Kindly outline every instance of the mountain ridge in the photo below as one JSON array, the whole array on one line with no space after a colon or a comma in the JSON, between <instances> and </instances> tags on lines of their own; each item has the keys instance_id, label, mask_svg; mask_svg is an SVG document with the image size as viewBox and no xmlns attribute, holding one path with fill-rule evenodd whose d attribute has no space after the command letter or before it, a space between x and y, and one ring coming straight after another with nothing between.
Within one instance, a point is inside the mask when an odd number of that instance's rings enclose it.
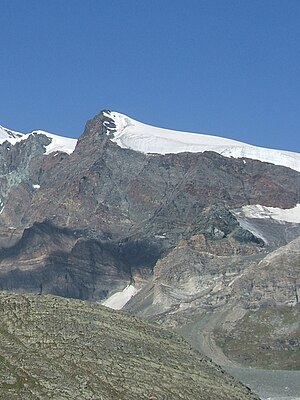
<instances>
[{"instance_id":1,"label":"mountain ridge","mask_svg":"<svg viewBox=\"0 0 300 400\"><path fill-rule=\"evenodd\" d=\"M45 136L49 139L49 143L45 147L45 154L49 154L53 152L61 151L69 154L73 152L77 143L77 139L70 138L58 135L41 130L36 130L29 133L25 134L8 129L0 125L0 144L2 144L6 141L14 146L18 142L26 140L31 136L37 135L41 135Z\"/></svg>"},{"instance_id":2,"label":"mountain ridge","mask_svg":"<svg viewBox=\"0 0 300 400\"><path fill-rule=\"evenodd\" d=\"M249 158L284 166L300 171L300 154L296 152L260 147L220 136L215 136L211 134L205 134L179 131L162 128L157 127L140 122L128 116L115 111L103 110L100 114L104 117L103 124L110 139L121 147L130 149L148 154L164 154L188 152L195 152L214 151L224 156L238 158ZM62 151L69 154L73 152L77 143L77 139L68 138L40 130L36 130L28 134L24 134L0 126L0 143L6 140L13 144L21 140L26 140L30 135L39 134L47 136L51 141L46 150L46 154L56 151Z\"/></svg>"},{"instance_id":3,"label":"mountain ridge","mask_svg":"<svg viewBox=\"0 0 300 400\"><path fill-rule=\"evenodd\" d=\"M116 112L104 111L103 113L111 122L106 124L108 132L112 135L112 140L117 143L120 147L131 149L149 154L154 153L164 154L173 153L214 151L224 156L238 158L249 158L284 166L300 171L300 153L259 147L223 137L205 134L179 131L160 128L145 124L135 120L127 116Z\"/></svg>"},{"instance_id":4,"label":"mountain ridge","mask_svg":"<svg viewBox=\"0 0 300 400\"><path fill-rule=\"evenodd\" d=\"M291 271L283 261L282 272L275 268L271 274L260 275L260 261L277 248L283 246L300 235L299 213L300 195L300 172L290 168L247 158L226 157L214 151L148 154L119 146L114 140L117 131L115 121L104 111L89 121L71 154L59 151L45 153L52 139L39 133L12 144L0 142L0 289L58 295L94 301L107 301L119 293L129 302L124 306L126 310L173 327L184 326L200 316L205 322L211 312L226 318L227 312L232 314L230 298L236 289L240 316L254 303L260 314L263 307L276 308L287 302L287 307L297 310L298 304L291 296L299 286L298 280L283 279L284 274ZM256 292L241 278L254 275ZM293 335L287 345L290 351L294 351ZM264 296L262 287L268 287L268 298ZM237 331L242 332L239 322L235 320ZM276 278L282 280L282 286L276 286ZM127 124L121 133L133 126ZM135 295L129 301L130 292Z\"/></svg>"}]
</instances>

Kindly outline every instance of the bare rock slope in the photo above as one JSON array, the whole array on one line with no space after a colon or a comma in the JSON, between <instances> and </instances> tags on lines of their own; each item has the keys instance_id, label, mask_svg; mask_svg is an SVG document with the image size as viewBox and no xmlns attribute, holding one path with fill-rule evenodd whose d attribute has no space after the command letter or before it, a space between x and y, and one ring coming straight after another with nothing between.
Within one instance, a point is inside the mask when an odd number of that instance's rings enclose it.
<instances>
[{"instance_id":1,"label":"bare rock slope","mask_svg":"<svg viewBox=\"0 0 300 400\"><path fill-rule=\"evenodd\" d=\"M243 247L244 255L238 250L239 244L231 237L218 243L205 243L203 236L195 236L190 239L183 241L165 257L157 262L152 281L139 292L124 308L129 311L177 329L194 345L221 365L243 365L279 369L300 369L300 357L299 350L300 320L299 315L300 237L268 254L258 252L254 246Z\"/></svg>"},{"instance_id":2,"label":"bare rock slope","mask_svg":"<svg viewBox=\"0 0 300 400\"><path fill-rule=\"evenodd\" d=\"M191 348L182 338L164 329L123 313L113 312L96 304L48 296L19 295L4 293L0 293L0 316L1 320L0 339L1 358L0 367L0 399L37 399L46 398L115 400L120 399L154 400L171 399L235 400L258 399L250 390L235 380L210 361Z\"/></svg>"}]
</instances>

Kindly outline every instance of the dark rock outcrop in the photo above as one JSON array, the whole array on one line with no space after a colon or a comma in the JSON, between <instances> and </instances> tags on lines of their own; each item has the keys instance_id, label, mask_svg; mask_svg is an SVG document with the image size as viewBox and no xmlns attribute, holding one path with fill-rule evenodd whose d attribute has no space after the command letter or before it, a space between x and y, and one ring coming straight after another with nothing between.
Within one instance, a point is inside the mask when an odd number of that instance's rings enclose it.
<instances>
[{"instance_id":1,"label":"dark rock outcrop","mask_svg":"<svg viewBox=\"0 0 300 400\"><path fill-rule=\"evenodd\" d=\"M87 124L86 128L73 153L69 156L65 154L57 154L43 155L43 136L39 135L17 146L26 148L19 157L14 157L13 168L15 172L15 180L3 187L4 208L1 217L2 224L19 227L31 225L36 221L49 219L59 226L65 226L76 229L87 229L96 231L98 237L110 235L115 238L123 238L134 235L161 235L166 231L173 246L180 238L187 237L196 232L203 219L202 213L205 208L214 204L221 204L229 208L235 208L248 204L260 204L269 206L292 207L299 201L299 190L294 184L299 178L299 173L290 169L249 159L246 164L240 159L227 158L213 152L158 155L148 155L121 148L109 140L106 126L107 118L100 114ZM31 182L41 185L37 191L32 188ZM4 154L3 165L7 162ZM18 194L22 192L22 200Z\"/></svg>"},{"instance_id":2,"label":"dark rock outcrop","mask_svg":"<svg viewBox=\"0 0 300 400\"><path fill-rule=\"evenodd\" d=\"M136 279L140 282L151 273L151 270L160 254L160 248L151 242L141 241L135 241L114 243L110 241L104 242L91 238L86 237L86 232L74 231L67 228L58 228L48 221L40 223L35 223L31 228L25 229L21 238L11 247L3 248L0 254L0 289L38 293L50 293L63 296L83 299L96 300L105 298L109 292L123 289L129 283Z\"/></svg>"}]
</instances>

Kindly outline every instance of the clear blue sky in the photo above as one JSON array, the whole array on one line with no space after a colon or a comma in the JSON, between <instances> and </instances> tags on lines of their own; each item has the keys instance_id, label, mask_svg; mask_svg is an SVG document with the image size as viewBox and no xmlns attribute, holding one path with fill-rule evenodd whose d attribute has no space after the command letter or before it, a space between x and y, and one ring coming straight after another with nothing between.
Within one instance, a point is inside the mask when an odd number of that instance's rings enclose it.
<instances>
[{"instance_id":1,"label":"clear blue sky","mask_svg":"<svg viewBox=\"0 0 300 400\"><path fill-rule=\"evenodd\" d=\"M0 0L0 112L0 124L22 132L41 129L67 136L78 137L82 132L86 121L104 108L121 112L146 123L174 129L217 134L261 146L300 151L300 0L63 0Z\"/></svg>"}]
</instances>

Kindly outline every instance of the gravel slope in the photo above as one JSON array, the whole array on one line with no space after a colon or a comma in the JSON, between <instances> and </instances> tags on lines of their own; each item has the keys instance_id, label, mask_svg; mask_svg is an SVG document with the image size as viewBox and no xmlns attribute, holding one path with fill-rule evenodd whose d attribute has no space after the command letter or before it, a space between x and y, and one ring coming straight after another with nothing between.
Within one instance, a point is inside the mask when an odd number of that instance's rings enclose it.
<instances>
[{"instance_id":1,"label":"gravel slope","mask_svg":"<svg viewBox=\"0 0 300 400\"><path fill-rule=\"evenodd\" d=\"M150 324L135 317L106 309L97 304L49 296L27 295L17 295L9 293L0 293L0 399L35 399L84 399L121 400L125 399L140 400L144 399L161 400L171 399L224 400L235 400L259 399L252 392L210 361L203 357L180 337L156 325Z\"/></svg>"}]
</instances>

